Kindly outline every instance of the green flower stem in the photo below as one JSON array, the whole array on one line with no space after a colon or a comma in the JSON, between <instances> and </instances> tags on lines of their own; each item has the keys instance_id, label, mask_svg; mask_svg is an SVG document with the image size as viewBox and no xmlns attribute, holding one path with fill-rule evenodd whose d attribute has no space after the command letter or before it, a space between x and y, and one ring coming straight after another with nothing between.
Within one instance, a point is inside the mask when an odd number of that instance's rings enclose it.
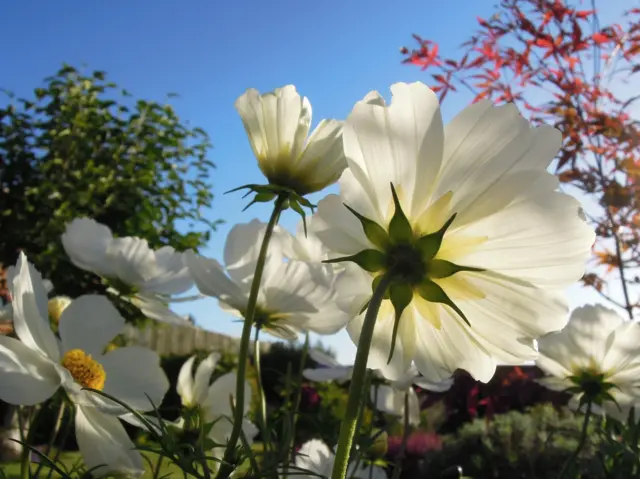
<instances>
[{"instance_id":1,"label":"green flower stem","mask_svg":"<svg viewBox=\"0 0 640 479\"><path fill-rule=\"evenodd\" d=\"M66 407L65 398L61 398L61 402L58 406L56 420L53 432L51 434L44 453L48 458L50 454L55 440L55 439L59 434ZM40 476L41 469L44 467L45 461L41 460L34 474L36 478Z\"/></svg>"},{"instance_id":2,"label":"green flower stem","mask_svg":"<svg viewBox=\"0 0 640 479\"><path fill-rule=\"evenodd\" d=\"M270 431L267 422L267 405L265 393L262 381L261 370L261 365L260 346L259 337L260 329L259 325L256 329L254 337L254 364L256 375L257 389L259 404L258 422L261 428L261 432L263 436L263 442L266 448L269 448L271 444L270 437Z\"/></svg>"},{"instance_id":3,"label":"green flower stem","mask_svg":"<svg viewBox=\"0 0 640 479\"><path fill-rule=\"evenodd\" d=\"M559 479L563 479L570 470L572 466L578 457L585 444L588 433L589 422L592 410L592 402L588 400L587 405L584 417L583 425L578 445L576 449L573 453L565 463L558 477Z\"/></svg>"},{"instance_id":4,"label":"green flower stem","mask_svg":"<svg viewBox=\"0 0 640 479\"><path fill-rule=\"evenodd\" d=\"M237 377L235 403L236 403L233 426L217 478L223 478L228 476L232 469L231 461L241 432L244 417L245 385L246 371L251 335L251 329L253 325L259 289L264 269L269 243L281 213L285 208L287 198L284 193L276 198L273 211L267 226L259 254L247 304L244 323L240 343Z\"/></svg>"},{"instance_id":5,"label":"green flower stem","mask_svg":"<svg viewBox=\"0 0 640 479\"><path fill-rule=\"evenodd\" d=\"M390 278L385 275L377 285L370 300L365 316L358 345L350 387L346 412L341 426L333 471L331 479L345 479L353 440L356 431L356 425L361 405L365 398L364 389L367 373L367 364L374 330L379 310L390 282Z\"/></svg>"},{"instance_id":6,"label":"green flower stem","mask_svg":"<svg viewBox=\"0 0 640 479\"><path fill-rule=\"evenodd\" d=\"M306 332L304 344L302 350L297 381L297 389L293 407L293 412L291 418L291 439L289 445L291 453L291 461L293 462L295 458L295 435L299 413L299 409L302 395L302 390L303 372L307 359L309 347L309 332Z\"/></svg>"},{"instance_id":7,"label":"green flower stem","mask_svg":"<svg viewBox=\"0 0 640 479\"><path fill-rule=\"evenodd\" d=\"M405 391L404 404L404 422L403 437L400 450L395 463L393 472L392 479L399 479L402 469L402 465L406 455L406 450L410 431L409 414L409 390Z\"/></svg>"}]
</instances>

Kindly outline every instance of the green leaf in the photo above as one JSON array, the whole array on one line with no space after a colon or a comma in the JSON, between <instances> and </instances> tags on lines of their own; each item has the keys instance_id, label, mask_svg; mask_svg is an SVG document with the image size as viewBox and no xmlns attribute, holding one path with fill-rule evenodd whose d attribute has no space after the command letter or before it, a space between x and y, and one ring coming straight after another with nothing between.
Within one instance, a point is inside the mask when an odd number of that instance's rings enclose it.
<instances>
[{"instance_id":1,"label":"green leaf","mask_svg":"<svg viewBox=\"0 0 640 479\"><path fill-rule=\"evenodd\" d=\"M385 265L385 260L386 258L384 254L377 250L371 249L366 249L354 255L332 259L324 260L323 263L337 263L350 261L357 264L366 271L374 273L378 272L384 269Z\"/></svg>"},{"instance_id":2,"label":"green leaf","mask_svg":"<svg viewBox=\"0 0 640 479\"><path fill-rule=\"evenodd\" d=\"M434 258L441 246L443 238L447 230L451 225L456 217L457 213L454 213L449 220L445 223L441 229L433 233L424 236L418 239L417 243L416 243L422 254L424 260L430 260Z\"/></svg>"},{"instance_id":3,"label":"green leaf","mask_svg":"<svg viewBox=\"0 0 640 479\"><path fill-rule=\"evenodd\" d=\"M481 272L485 270L479 268L460 266L445 260L434 259L429 262L428 271L429 278L445 278L453 275L459 272Z\"/></svg>"},{"instance_id":4,"label":"green leaf","mask_svg":"<svg viewBox=\"0 0 640 479\"><path fill-rule=\"evenodd\" d=\"M386 249L390 243L389 235L384 228L372 220L365 217L345 204L344 206L355 216L356 216L361 223L363 230L366 236L373 245L382 250Z\"/></svg>"},{"instance_id":5,"label":"green leaf","mask_svg":"<svg viewBox=\"0 0 640 479\"><path fill-rule=\"evenodd\" d=\"M391 346L387 364L390 363L394 353L400 319L403 312L413 299L413 290L411 286L405 283L393 283L389 289L389 296L395 311L395 316L391 342Z\"/></svg>"},{"instance_id":6,"label":"green leaf","mask_svg":"<svg viewBox=\"0 0 640 479\"><path fill-rule=\"evenodd\" d=\"M465 322L469 327L471 324L457 305L455 305L442 288L434 282L430 280L427 280L418 286L417 290L421 297L427 301L437 303L445 304L455 311Z\"/></svg>"},{"instance_id":7,"label":"green leaf","mask_svg":"<svg viewBox=\"0 0 640 479\"><path fill-rule=\"evenodd\" d=\"M389 235L392 242L396 244L401 243L407 243L411 241L413 237L413 230L411 225L403 210L393 184L391 182L391 187L395 210L393 217L391 219L389 226Z\"/></svg>"}]
</instances>

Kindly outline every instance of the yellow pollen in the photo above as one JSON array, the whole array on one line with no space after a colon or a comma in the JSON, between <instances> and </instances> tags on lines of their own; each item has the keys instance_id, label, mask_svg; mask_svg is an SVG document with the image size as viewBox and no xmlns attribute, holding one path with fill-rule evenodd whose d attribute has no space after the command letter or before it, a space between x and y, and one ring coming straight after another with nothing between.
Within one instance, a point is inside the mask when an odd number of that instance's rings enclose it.
<instances>
[{"instance_id":1,"label":"yellow pollen","mask_svg":"<svg viewBox=\"0 0 640 479\"><path fill-rule=\"evenodd\" d=\"M106 376L103 366L83 351L79 349L75 349L67 351L62 359L62 365L69 371L76 382L84 387L100 390L104 388Z\"/></svg>"},{"instance_id":2,"label":"yellow pollen","mask_svg":"<svg viewBox=\"0 0 640 479\"><path fill-rule=\"evenodd\" d=\"M55 324L58 325L63 312L70 305L72 301L71 299L65 296L58 296L53 298L48 301L48 312L50 320Z\"/></svg>"}]
</instances>

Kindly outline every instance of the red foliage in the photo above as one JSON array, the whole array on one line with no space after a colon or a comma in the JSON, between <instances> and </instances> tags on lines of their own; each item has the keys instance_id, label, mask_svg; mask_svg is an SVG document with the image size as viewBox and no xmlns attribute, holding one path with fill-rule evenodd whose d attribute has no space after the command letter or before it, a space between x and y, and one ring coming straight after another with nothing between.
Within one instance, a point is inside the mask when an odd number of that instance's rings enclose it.
<instances>
[{"instance_id":1,"label":"red foliage","mask_svg":"<svg viewBox=\"0 0 640 479\"><path fill-rule=\"evenodd\" d=\"M495 14L489 19L478 18L479 29L465 42L459 58L443 58L435 41L413 35L419 46L415 49L402 48L405 63L416 65L431 73L432 87L443 101L450 91L466 90L472 94L472 102L488 99L496 103L515 102L535 125L551 124L563 132L564 144L555 164L556 172L563 183L579 190L594 201L596 213L587 208L589 220L595 224L598 235L593 262L583 282L628 311L630 318L640 303L633 295L632 285L640 285L638 270L640 266L640 195L638 186L640 175L639 131L638 121L632 111L639 96L634 90L631 95L621 94L622 86L640 70L640 8L631 9L623 17L624 24L600 25L597 8L585 9L581 1L575 5L563 0L501 0ZM612 297L606 287L605 276L612 270L619 272L623 292L621 300Z\"/></svg>"}]
</instances>

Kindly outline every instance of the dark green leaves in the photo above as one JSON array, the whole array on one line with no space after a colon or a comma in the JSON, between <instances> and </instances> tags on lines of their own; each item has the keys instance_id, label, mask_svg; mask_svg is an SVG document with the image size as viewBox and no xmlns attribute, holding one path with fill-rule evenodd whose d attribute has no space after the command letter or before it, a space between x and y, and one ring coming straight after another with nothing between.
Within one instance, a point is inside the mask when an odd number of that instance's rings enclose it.
<instances>
[{"instance_id":1,"label":"dark green leaves","mask_svg":"<svg viewBox=\"0 0 640 479\"><path fill-rule=\"evenodd\" d=\"M389 289L389 293L390 299L394 308L395 315L391 346L388 361L389 364L394 353L398 329L402 313L411 302L413 297L413 289L410 285L401 283L392 283Z\"/></svg>"},{"instance_id":2,"label":"dark green leaves","mask_svg":"<svg viewBox=\"0 0 640 479\"><path fill-rule=\"evenodd\" d=\"M379 251L372 249L366 249L354 255L322 261L325 263L336 263L349 261L355 263L366 271L373 273L381 271L385 265L385 254Z\"/></svg>"},{"instance_id":3,"label":"dark green leaves","mask_svg":"<svg viewBox=\"0 0 640 479\"><path fill-rule=\"evenodd\" d=\"M439 285L432 281L427 280L417 287L417 291L424 300L431 302L445 304L455 311L465 322L469 327L471 325L459 307L453 302Z\"/></svg>"},{"instance_id":4,"label":"dark green leaves","mask_svg":"<svg viewBox=\"0 0 640 479\"><path fill-rule=\"evenodd\" d=\"M441 246L444 235L453 222L457 214L453 214L450 219L446 222L440 230L422 237L417 241L416 245L421 252L424 260L430 260L434 258Z\"/></svg>"},{"instance_id":5,"label":"dark green leaves","mask_svg":"<svg viewBox=\"0 0 640 479\"><path fill-rule=\"evenodd\" d=\"M373 245L382 250L386 249L390 243L389 236L382 226L370 219L365 217L345 204L344 206L359 220L366 236Z\"/></svg>"}]
</instances>

